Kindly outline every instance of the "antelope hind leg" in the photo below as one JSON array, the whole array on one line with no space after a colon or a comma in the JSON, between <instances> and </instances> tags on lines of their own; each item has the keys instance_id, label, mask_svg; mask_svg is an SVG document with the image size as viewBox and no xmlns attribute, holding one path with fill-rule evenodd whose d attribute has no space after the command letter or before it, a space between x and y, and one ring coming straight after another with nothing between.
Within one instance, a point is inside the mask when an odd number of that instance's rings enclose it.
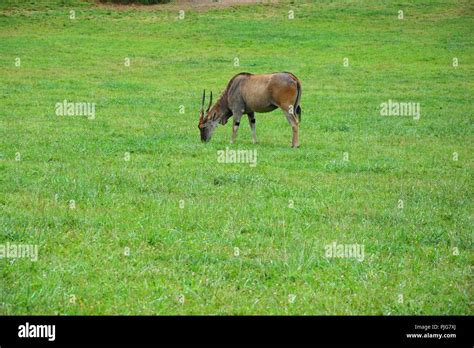
<instances>
[{"instance_id":1,"label":"antelope hind leg","mask_svg":"<svg viewBox=\"0 0 474 348\"><path fill-rule=\"evenodd\" d=\"M284 113L290 125L291 125L293 134L292 139L292 147L295 148L299 147L299 135L298 133L299 129L299 125L298 120L294 114L290 112L289 108L288 111L284 109Z\"/></svg>"}]
</instances>

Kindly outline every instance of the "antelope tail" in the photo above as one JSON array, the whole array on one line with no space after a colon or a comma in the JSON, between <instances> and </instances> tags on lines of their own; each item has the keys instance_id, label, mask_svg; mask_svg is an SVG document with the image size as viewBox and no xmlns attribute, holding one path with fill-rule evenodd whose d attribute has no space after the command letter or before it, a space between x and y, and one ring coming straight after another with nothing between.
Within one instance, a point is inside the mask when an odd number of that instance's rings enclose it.
<instances>
[{"instance_id":1,"label":"antelope tail","mask_svg":"<svg viewBox=\"0 0 474 348\"><path fill-rule=\"evenodd\" d=\"M294 111L296 114L298 118L298 121L300 124L301 120L301 115L302 111L300 106L301 90L301 84L299 80L296 80L297 86L297 97L294 106Z\"/></svg>"}]
</instances>

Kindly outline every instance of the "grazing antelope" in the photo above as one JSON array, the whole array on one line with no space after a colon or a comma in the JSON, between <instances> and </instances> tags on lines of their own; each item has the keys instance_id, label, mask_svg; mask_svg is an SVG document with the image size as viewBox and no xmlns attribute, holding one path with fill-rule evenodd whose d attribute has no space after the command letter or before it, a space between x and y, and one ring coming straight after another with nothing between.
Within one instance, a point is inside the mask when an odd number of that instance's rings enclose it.
<instances>
[{"instance_id":1,"label":"grazing antelope","mask_svg":"<svg viewBox=\"0 0 474 348\"><path fill-rule=\"evenodd\" d=\"M230 80L225 90L216 103L212 106L212 92L207 110L204 112L205 92L203 92L199 123L201 138L202 142L209 142L218 124L225 125L230 117L234 116L231 144L235 141L242 114L248 115L254 143L257 143L255 112L263 113L272 111L278 108L282 109L293 130L292 147L299 147L298 129L301 118L300 100L302 91L300 82L296 76L287 72L262 74L239 73Z\"/></svg>"}]
</instances>

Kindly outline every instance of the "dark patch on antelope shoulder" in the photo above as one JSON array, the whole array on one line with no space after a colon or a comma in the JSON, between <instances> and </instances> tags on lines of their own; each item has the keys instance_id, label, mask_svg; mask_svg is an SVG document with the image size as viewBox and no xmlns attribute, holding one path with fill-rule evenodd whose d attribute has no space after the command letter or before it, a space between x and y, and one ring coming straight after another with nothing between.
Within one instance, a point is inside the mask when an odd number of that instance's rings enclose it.
<instances>
[{"instance_id":1,"label":"dark patch on antelope shoulder","mask_svg":"<svg viewBox=\"0 0 474 348\"><path fill-rule=\"evenodd\" d=\"M221 120L220 118L219 122L221 125L225 125L230 117L232 117L232 113L228 114L227 114L221 117Z\"/></svg>"}]
</instances>

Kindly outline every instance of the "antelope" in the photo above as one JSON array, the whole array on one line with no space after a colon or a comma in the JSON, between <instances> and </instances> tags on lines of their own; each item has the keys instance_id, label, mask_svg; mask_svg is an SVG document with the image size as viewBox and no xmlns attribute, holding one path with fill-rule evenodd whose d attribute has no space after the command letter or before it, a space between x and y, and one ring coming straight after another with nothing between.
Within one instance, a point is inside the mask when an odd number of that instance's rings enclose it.
<instances>
[{"instance_id":1,"label":"antelope","mask_svg":"<svg viewBox=\"0 0 474 348\"><path fill-rule=\"evenodd\" d=\"M203 91L199 122L199 128L202 142L209 142L218 124L225 125L230 117L234 116L231 143L235 142L242 115L247 114L252 133L253 143L257 143L256 130L255 112L262 113L270 112L278 108L281 108L293 130L292 147L299 147L298 128L301 121L301 111L300 102L302 89L301 84L296 76L288 72L280 72L282 73L260 74L240 73L234 76L228 83L226 88L216 103L212 106L212 92L211 90L209 105L204 112L205 96L205 90Z\"/></svg>"}]
</instances>

